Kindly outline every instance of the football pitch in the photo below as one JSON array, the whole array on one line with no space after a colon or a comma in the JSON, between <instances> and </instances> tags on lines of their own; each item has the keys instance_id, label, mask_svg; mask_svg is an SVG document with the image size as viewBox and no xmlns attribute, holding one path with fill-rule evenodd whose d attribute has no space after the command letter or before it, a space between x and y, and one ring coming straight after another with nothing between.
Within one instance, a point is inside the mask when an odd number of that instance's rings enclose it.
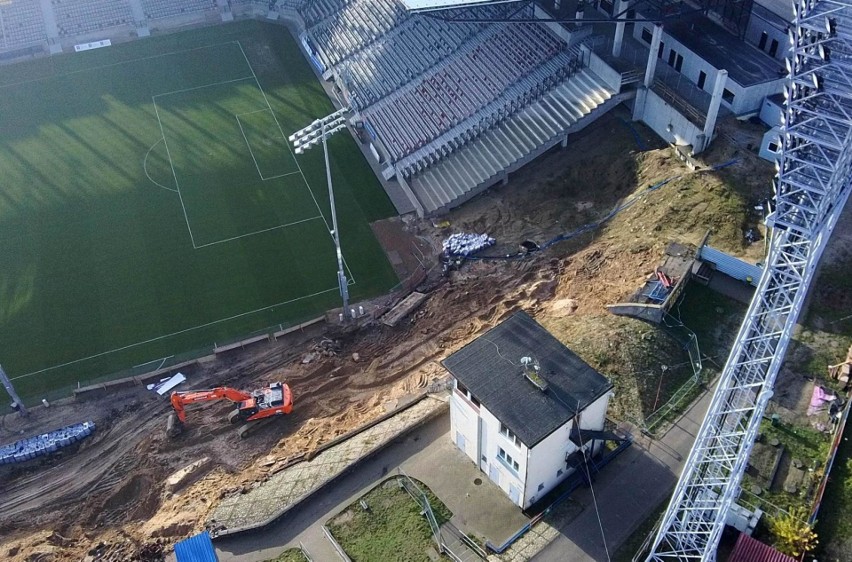
<instances>
[{"instance_id":1,"label":"football pitch","mask_svg":"<svg viewBox=\"0 0 852 562\"><path fill-rule=\"evenodd\" d=\"M93 51L58 56L0 68L0 362L22 395L30 398L133 367L145 372L174 362L188 351L203 350L273 326L299 323L340 305L322 148L295 157L286 139L291 133L334 110L287 30L278 25L247 21L136 41ZM349 134L339 134L329 144L342 247L353 301L387 291L398 282L368 223L394 214L391 204Z\"/></svg>"}]
</instances>

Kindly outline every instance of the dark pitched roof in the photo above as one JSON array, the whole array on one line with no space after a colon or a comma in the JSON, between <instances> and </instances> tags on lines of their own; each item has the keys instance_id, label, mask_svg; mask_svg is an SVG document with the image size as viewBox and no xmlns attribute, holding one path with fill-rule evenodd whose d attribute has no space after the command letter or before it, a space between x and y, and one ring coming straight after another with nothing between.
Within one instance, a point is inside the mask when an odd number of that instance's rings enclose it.
<instances>
[{"instance_id":1,"label":"dark pitched roof","mask_svg":"<svg viewBox=\"0 0 852 562\"><path fill-rule=\"evenodd\" d=\"M444 360L442 364L491 412L503 423L528 447L532 447L574 417L578 410L582 410L612 388L612 384L582 360L524 312L518 312ZM525 378L520 361L525 356L534 357L540 364L539 376L547 382L547 391L542 391Z\"/></svg>"}]
</instances>

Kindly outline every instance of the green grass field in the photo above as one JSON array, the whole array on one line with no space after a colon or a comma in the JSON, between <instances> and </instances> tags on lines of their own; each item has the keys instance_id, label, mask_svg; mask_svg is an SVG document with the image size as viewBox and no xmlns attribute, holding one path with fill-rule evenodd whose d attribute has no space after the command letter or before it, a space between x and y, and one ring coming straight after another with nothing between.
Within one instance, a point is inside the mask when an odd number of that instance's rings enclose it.
<instances>
[{"instance_id":1,"label":"green grass field","mask_svg":"<svg viewBox=\"0 0 852 562\"><path fill-rule=\"evenodd\" d=\"M58 56L0 68L0 342L0 361L22 395L31 397L151 361L141 369L157 367L163 358L212 346L280 323L293 324L340 305L321 148L294 158L285 137L333 108L285 27L248 21L136 41L93 51ZM353 300L379 294L398 281L368 225L393 213L392 206L349 135L341 134L329 142L342 242Z\"/></svg>"}]
</instances>

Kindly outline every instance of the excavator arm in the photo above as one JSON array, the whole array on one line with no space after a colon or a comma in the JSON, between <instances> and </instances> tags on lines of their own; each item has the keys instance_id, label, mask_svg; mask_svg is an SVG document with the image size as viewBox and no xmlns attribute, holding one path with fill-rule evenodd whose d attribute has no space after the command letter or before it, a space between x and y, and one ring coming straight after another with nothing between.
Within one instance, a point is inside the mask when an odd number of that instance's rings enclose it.
<instances>
[{"instance_id":1,"label":"excavator arm","mask_svg":"<svg viewBox=\"0 0 852 562\"><path fill-rule=\"evenodd\" d=\"M173 392L171 395L171 404L178 418L183 424L186 420L185 406L189 404L225 399L237 403L252 398L252 394L228 387L218 387L213 389L197 391Z\"/></svg>"}]
</instances>

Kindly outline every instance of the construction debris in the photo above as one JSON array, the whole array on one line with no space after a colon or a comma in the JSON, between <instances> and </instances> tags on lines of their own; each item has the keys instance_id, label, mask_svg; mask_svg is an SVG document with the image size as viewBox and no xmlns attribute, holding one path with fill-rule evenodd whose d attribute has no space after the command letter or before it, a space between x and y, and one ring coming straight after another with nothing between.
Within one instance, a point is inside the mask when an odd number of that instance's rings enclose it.
<instances>
[{"instance_id":1,"label":"construction debris","mask_svg":"<svg viewBox=\"0 0 852 562\"><path fill-rule=\"evenodd\" d=\"M91 435L95 428L94 422L90 421L64 427L41 435L17 441L11 444L0 447L0 465L23 462L55 452L59 449L80 441Z\"/></svg>"}]
</instances>

